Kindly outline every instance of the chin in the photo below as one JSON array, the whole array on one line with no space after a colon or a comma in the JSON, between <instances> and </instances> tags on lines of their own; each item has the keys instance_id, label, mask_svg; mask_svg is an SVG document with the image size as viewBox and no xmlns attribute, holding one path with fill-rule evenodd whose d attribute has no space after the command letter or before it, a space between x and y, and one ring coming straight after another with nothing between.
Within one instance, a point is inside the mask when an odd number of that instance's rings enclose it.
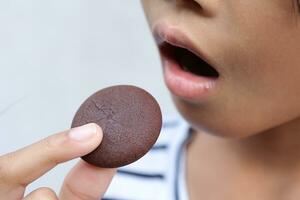
<instances>
[{"instance_id":1,"label":"chin","mask_svg":"<svg viewBox=\"0 0 300 200\"><path fill-rule=\"evenodd\" d=\"M215 112L211 105L197 104L197 103L184 100L173 95L172 97L177 109L181 115L191 126L191 127L200 132L211 135L219 137L236 139L237 138L243 138L250 137L257 134L261 130L255 129L255 125L252 127L250 123L246 123L244 120L238 121L240 120L231 120L234 119L239 119L219 112Z\"/></svg>"}]
</instances>

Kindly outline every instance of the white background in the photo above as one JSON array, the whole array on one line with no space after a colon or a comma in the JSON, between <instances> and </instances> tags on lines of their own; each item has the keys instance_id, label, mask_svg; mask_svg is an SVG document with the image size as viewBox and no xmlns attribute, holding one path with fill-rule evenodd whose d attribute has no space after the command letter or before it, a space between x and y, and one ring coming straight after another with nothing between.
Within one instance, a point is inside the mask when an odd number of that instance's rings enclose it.
<instances>
[{"instance_id":1,"label":"white background","mask_svg":"<svg viewBox=\"0 0 300 200\"><path fill-rule=\"evenodd\" d=\"M104 87L117 84L133 84L144 88L154 95L160 103L163 113L171 114L176 112L173 106L167 90L163 83L159 56L154 42L151 35L139 1L111 0L107 1L93 0L86 1L70 0L32 0L22 1L10 0L0 0L0 127L0 155L15 150L58 131L69 128L74 114L80 104L92 93ZM72 161L61 165L30 186L28 191L41 186L48 186L58 190L66 173L76 161Z\"/></svg>"}]
</instances>

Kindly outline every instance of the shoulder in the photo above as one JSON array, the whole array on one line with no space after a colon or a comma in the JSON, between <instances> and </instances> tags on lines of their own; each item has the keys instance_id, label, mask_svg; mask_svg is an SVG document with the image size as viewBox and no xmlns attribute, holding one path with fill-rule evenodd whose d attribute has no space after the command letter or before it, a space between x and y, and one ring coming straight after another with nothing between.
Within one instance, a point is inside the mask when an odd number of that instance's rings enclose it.
<instances>
[{"instance_id":1,"label":"shoulder","mask_svg":"<svg viewBox=\"0 0 300 200\"><path fill-rule=\"evenodd\" d=\"M176 161L176 157L182 143L187 136L188 125L183 119L178 116L169 116L163 118L163 125L161 133L156 143L150 151L143 157L137 161L129 165L119 168L117 173L103 199L108 199L121 200L128 199L132 200L139 199L137 200L150 199L170 199L170 194L172 191L173 181L173 175L175 171Z\"/></svg>"}]
</instances>

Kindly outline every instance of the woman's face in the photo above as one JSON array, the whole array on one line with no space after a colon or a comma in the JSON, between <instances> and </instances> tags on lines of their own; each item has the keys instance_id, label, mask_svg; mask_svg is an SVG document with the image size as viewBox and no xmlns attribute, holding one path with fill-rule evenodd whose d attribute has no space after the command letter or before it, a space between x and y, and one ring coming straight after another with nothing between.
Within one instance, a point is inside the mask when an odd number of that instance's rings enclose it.
<instances>
[{"instance_id":1,"label":"woman's face","mask_svg":"<svg viewBox=\"0 0 300 200\"><path fill-rule=\"evenodd\" d=\"M169 48L167 55L171 55L169 59L162 59L164 65L163 69L166 83L172 94L175 104L183 116L196 128L219 136L242 137L252 135L300 118L300 14L297 0L226 0L222 1L212 0L142 0L145 13L150 26L155 36L165 43L160 49ZM191 64L186 61L182 61L182 53L178 53L174 45L193 49L194 53L210 64L219 74L212 77L200 76L195 74L195 68L201 69L201 65L198 60ZM173 46L166 45L169 41ZM191 60L190 54L186 57Z\"/></svg>"}]
</instances>

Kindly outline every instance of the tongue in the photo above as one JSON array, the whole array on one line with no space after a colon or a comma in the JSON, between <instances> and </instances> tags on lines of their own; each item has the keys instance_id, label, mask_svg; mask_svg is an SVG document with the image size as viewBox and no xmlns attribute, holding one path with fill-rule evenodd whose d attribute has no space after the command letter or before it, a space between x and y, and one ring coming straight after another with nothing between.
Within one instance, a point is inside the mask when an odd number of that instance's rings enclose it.
<instances>
[{"instance_id":1,"label":"tongue","mask_svg":"<svg viewBox=\"0 0 300 200\"><path fill-rule=\"evenodd\" d=\"M219 75L217 71L212 67L200 58L191 52L187 50L182 48L178 48L176 51L176 57L183 70L184 70L199 76L216 77L220 76Z\"/></svg>"}]
</instances>

